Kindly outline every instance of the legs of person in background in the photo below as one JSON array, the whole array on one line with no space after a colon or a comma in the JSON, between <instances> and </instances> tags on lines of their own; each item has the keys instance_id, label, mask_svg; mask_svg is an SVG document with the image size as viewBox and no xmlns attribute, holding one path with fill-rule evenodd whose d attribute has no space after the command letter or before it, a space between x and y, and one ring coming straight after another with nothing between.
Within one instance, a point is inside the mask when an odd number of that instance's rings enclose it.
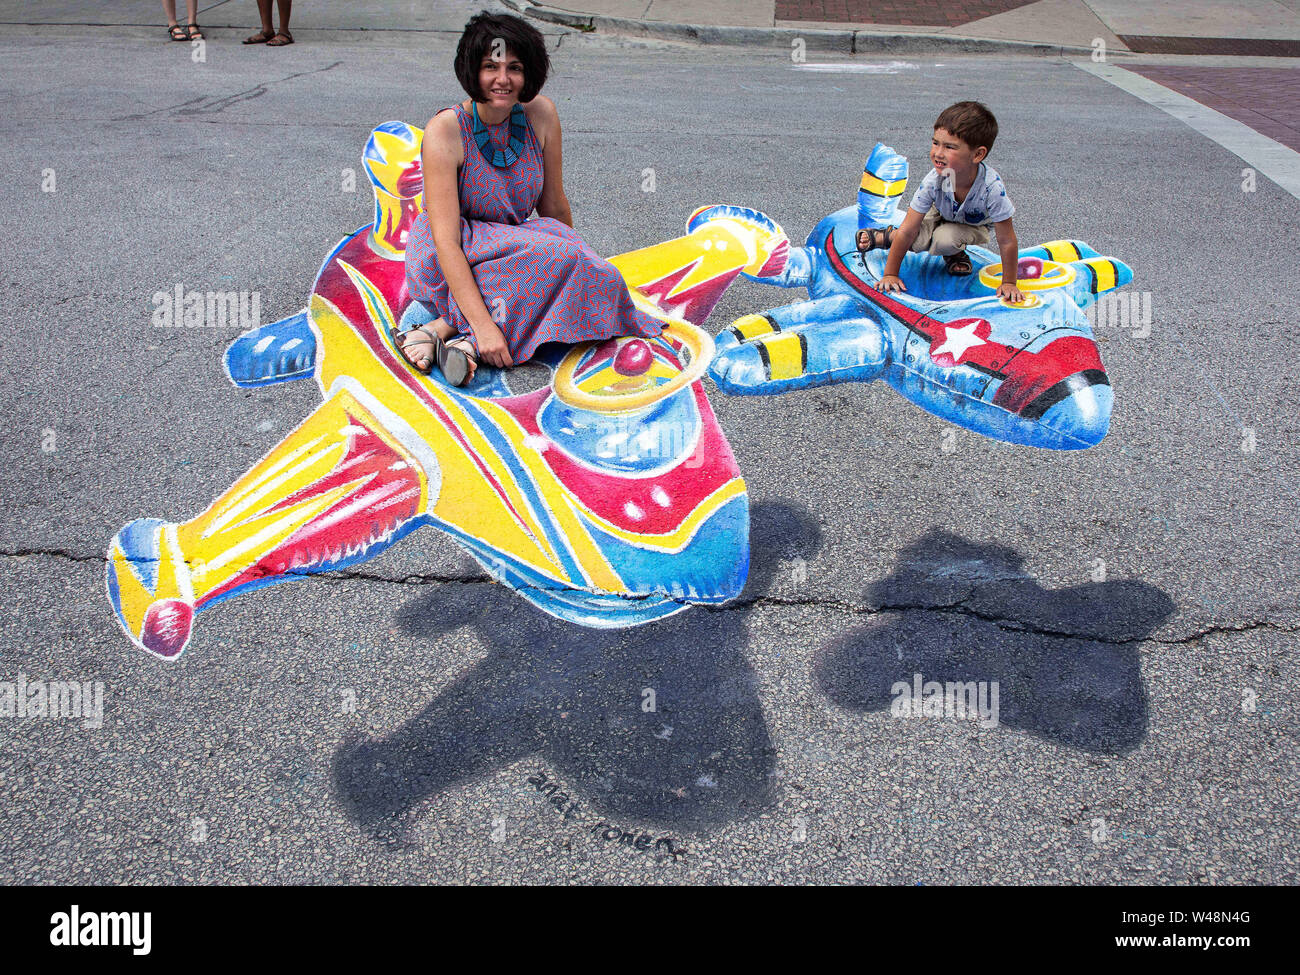
<instances>
[{"instance_id":1,"label":"legs of person in background","mask_svg":"<svg viewBox=\"0 0 1300 975\"><path fill-rule=\"evenodd\" d=\"M275 35L271 11L271 0L257 0L258 9L261 22L261 29L255 34L250 36L243 41L244 44L251 44L268 43Z\"/></svg>"},{"instance_id":2,"label":"legs of person in background","mask_svg":"<svg viewBox=\"0 0 1300 975\"><path fill-rule=\"evenodd\" d=\"M245 44L265 43L269 46L284 46L294 42L289 30L289 23L291 12L292 0L277 0L280 23L279 31L275 30L272 12L273 0L257 0L259 14L261 21L261 30L244 41Z\"/></svg>"},{"instance_id":3,"label":"legs of person in background","mask_svg":"<svg viewBox=\"0 0 1300 975\"><path fill-rule=\"evenodd\" d=\"M279 14L280 25L279 29L267 43L271 47L285 46L294 42L289 30L289 23L292 4L292 0L276 0ZM271 0L259 0L259 10L262 14L264 30L270 23L270 16Z\"/></svg>"},{"instance_id":4,"label":"legs of person in background","mask_svg":"<svg viewBox=\"0 0 1300 975\"><path fill-rule=\"evenodd\" d=\"M197 32L197 0L186 0L188 24L194 31L188 30L185 26L179 25L176 15L176 0L163 0L163 9L168 21L168 32L173 40L185 40L193 38L201 38L202 34Z\"/></svg>"}]
</instances>

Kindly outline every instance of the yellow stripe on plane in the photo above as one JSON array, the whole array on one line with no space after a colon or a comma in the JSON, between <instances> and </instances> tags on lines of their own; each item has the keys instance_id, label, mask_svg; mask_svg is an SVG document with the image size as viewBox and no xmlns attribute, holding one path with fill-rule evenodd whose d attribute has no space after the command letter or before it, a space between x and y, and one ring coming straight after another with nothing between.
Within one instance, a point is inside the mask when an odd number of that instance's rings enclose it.
<instances>
[{"instance_id":1,"label":"yellow stripe on plane","mask_svg":"<svg viewBox=\"0 0 1300 975\"><path fill-rule=\"evenodd\" d=\"M1117 272L1115 264L1108 258L1095 258L1082 262L1094 271L1094 290L1097 295L1116 288Z\"/></svg>"},{"instance_id":2,"label":"yellow stripe on plane","mask_svg":"<svg viewBox=\"0 0 1300 975\"><path fill-rule=\"evenodd\" d=\"M803 337L797 333L783 333L765 339L758 343L771 380L782 380L796 378L804 374L806 363L806 348Z\"/></svg>"},{"instance_id":3,"label":"yellow stripe on plane","mask_svg":"<svg viewBox=\"0 0 1300 975\"><path fill-rule=\"evenodd\" d=\"M886 198L899 196L904 192L907 182L906 178L890 182L886 182L871 173L864 171L860 186L863 191Z\"/></svg>"},{"instance_id":4,"label":"yellow stripe on plane","mask_svg":"<svg viewBox=\"0 0 1300 975\"><path fill-rule=\"evenodd\" d=\"M1068 240L1055 240L1041 245L1049 253L1051 260L1061 263L1070 263L1080 260L1082 255L1074 243Z\"/></svg>"},{"instance_id":5,"label":"yellow stripe on plane","mask_svg":"<svg viewBox=\"0 0 1300 975\"><path fill-rule=\"evenodd\" d=\"M770 334L780 330L768 317L760 314L749 314L741 317L734 321L730 329L735 336L742 341L748 341L763 335Z\"/></svg>"}]
</instances>

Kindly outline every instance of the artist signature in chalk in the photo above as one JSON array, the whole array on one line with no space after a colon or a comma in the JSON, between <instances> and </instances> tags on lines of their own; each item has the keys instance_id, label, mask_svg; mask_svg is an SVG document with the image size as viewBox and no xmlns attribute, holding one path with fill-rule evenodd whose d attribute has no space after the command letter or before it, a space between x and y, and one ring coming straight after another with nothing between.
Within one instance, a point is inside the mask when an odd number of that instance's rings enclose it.
<instances>
[{"instance_id":1,"label":"artist signature in chalk","mask_svg":"<svg viewBox=\"0 0 1300 975\"><path fill-rule=\"evenodd\" d=\"M680 841L668 836L655 837L649 833L623 829L604 820L600 820L589 829L593 835L606 842L615 842L638 850L664 852L674 857L683 856L687 851ZM528 784L532 785L565 820L591 818L583 809L579 802L565 791L558 780L551 780L546 772L539 770L526 778Z\"/></svg>"}]
</instances>

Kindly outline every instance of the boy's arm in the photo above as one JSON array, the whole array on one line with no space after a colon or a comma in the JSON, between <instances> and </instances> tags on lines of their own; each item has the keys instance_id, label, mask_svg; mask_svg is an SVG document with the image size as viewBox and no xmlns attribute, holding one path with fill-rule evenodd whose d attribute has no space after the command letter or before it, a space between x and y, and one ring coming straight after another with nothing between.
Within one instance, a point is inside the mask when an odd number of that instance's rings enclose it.
<instances>
[{"instance_id":1,"label":"boy's arm","mask_svg":"<svg viewBox=\"0 0 1300 975\"><path fill-rule=\"evenodd\" d=\"M923 218L923 214L909 207L903 222L894 232L890 249L881 278L876 284L876 289L889 291L900 290L906 291L906 287L898 276L903 260L917 237Z\"/></svg>"},{"instance_id":2,"label":"boy's arm","mask_svg":"<svg viewBox=\"0 0 1300 975\"><path fill-rule=\"evenodd\" d=\"M1023 295L1017 286L1018 276L1018 242L1013 226L1012 219L1009 217L1004 220L996 222L995 225L1002 265L1002 280L997 292L998 296L1012 302L1019 302L1023 300Z\"/></svg>"}]
</instances>

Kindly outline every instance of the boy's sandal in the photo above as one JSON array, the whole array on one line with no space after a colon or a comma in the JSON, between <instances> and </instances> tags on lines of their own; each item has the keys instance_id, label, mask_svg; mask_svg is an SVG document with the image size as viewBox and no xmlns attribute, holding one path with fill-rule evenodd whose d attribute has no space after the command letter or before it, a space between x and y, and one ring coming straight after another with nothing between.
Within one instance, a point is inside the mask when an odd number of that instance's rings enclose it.
<instances>
[{"instance_id":1,"label":"boy's sandal","mask_svg":"<svg viewBox=\"0 0 1300 975\"><path fill-rule=\"evenodd\" d=\"M168 33L171 40L176 41L184 41L188 40L188 36L186 28L178 24L173 24L168 27Z\"/></svg>"},{"instance_id":2,"label":"boy's sandal","mask_svg":"<svg viewBox=\"0 0 1300 975\"><path fill-rule=\"evenodd\" d=\"M185 29L187 33L187 39L191 40L198 39L204 39L204 37L199 26L193 23L185 26Z\"/></svg>"},{"instance_id":3,"label":"boy's sandal","mask_svg":"<svg viewBox=\"0 0 1300 975\"><path fill-rule=\"evenodd\" d=\"M857 242L860 252L864 252L876 249L888 249L892 247L893 236L896 229L893 225L882 228L864 228L858 232ZM860 234L869 234L867 246L863 247L861 243Z\"/></svg>"},{"instance_id":4,"label":"boy's sandal","mask_svg":"<svg viewBox=\"0 0 1300 975\"><path fill-rule=\"evenodd\" d=\"M282 30L274 35L267 43L268 47L286 46L290 44L294 43L292 35L287 32Z\"/></svg>"},{"instance_id":5,"label":"boy's sandal","mask_svg":"<svg viewBox=\"0 0 1300 975\"><path fill-rule=\"evenodd\" d=\"M956 254L950 255L946 255L944 259L948 273L955 276L962 276L969 275L974 271L970 260L964 250Z\"/></svg>"},{"instance_id":6,"label":"boy's sandal","mask_svg":"<svg viewBox=\"0 0 1300 975\"><path fill-rule=\"evenodd\" d=\"M262 30L246 38L241 42L245 45L260 44L269 43L272 38L276 36L274 31L268 30Z\"/></svg>"}]
</instances>

